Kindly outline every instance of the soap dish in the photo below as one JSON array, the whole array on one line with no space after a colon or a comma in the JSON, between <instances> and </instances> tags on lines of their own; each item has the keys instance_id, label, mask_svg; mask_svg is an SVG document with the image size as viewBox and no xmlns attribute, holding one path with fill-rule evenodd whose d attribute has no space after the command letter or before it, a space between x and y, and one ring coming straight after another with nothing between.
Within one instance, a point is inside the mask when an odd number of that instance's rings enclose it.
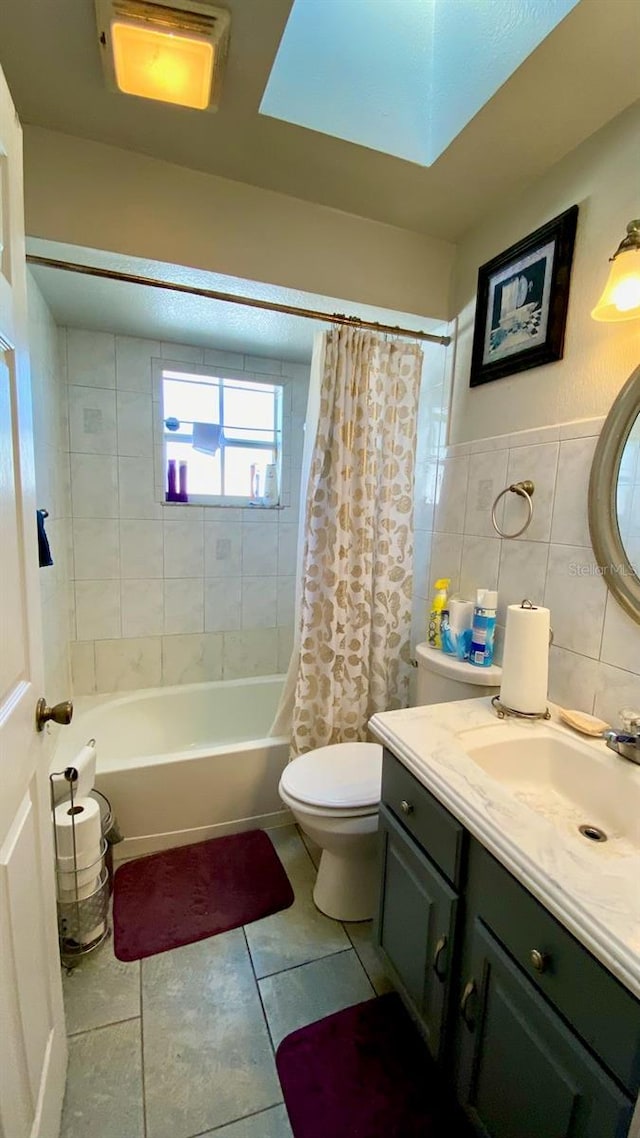
<instances>
[{"instance_id":1,"label":"soap dish","mask_svg":"<svg viewBox=\"0 0 640 1138\"><path fill-rule=\"evenodd\" d=\"M596 717L578 710L571 710L558 708L559 718L565 723L582 734L595 737L599 737L603 736L604 732L610 729L610 724Z\"/></svg>"}]
</instances>

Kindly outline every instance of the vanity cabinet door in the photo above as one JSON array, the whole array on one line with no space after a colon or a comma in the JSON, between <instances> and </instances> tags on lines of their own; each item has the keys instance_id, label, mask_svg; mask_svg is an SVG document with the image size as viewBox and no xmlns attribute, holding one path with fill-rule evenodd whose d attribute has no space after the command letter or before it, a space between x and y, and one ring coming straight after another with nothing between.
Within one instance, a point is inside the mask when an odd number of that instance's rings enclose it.
<instances>
[{"instance_id":1,"label":"vanity cabinet door","mask_svg":"<svg viewBox=\"0 0 640 1138\"><path fill-rule=\"evenodd\" d=\"M459 1100L482 1138L625 1138L630 1123L632 1104L499 945L478 918L471 928L470 951L466 952L456 1042L457 1065L456 1081Z\"/></svg>"},{"instance_id":2,"label":"vanity cabinet door","mask_svg":"<svg viewBox=\"0 0 640 1138\"><path fill-rule=\"evenodd\" d=\"M441 1055L448 998L457 902L456 894L413 841L385 808L380 808L380 826L382 869L381 896L374 937L393 976L421 1024L432 1055L437 1058Z\"/></svg>"}]
</instances>

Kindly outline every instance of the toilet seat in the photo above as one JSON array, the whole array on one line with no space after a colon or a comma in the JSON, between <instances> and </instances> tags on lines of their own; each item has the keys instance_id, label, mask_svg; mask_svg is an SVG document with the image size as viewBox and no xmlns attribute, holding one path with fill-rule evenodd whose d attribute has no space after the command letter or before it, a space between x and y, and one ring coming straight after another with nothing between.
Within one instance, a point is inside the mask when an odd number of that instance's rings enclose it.
<instances>
[{"instance_id":1,"label":"toilet seat","mask_svg":"<svg viewBox=\"0 0 640 1138\"><path fill-rule=\"evenodd\" d=\"M347 808L339 808L313 805L296 798L284 789L281 780L279 788L279 794L283 803L293 811L297 811L307 816L327 819L344 820L369 817L378 814L379 805Z\"/></svg>"},{"instance_id":2,"label":"toilet seat","mask_svg":"<svg viewBox=\"0 0 640 1138\"><path fill-rule=\"evenodd\" d=\"M280 789L303 807L321 812L329 810L336 816L351 816L378 811L381 793L382 759L382 745L356 742L330 745L313 750L294 759L285 769L281 778Z\"/></svg>"}]
</instances>

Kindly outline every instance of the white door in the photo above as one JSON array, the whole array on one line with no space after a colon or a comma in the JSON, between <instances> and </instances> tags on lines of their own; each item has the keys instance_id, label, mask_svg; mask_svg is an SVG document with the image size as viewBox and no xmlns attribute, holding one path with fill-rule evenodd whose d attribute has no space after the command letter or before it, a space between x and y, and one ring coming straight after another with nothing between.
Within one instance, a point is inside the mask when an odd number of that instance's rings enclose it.
<instances>
[{"instance_id":1,"label":"white door","mask_svg":"<svg viewBox=\"0 0 640 1138\"><path fill-rule=\"evenodd\" d=\"M55 1138L59 1131L66 1065L66 1048L57 939L51 825L49 812L47 759L43 736L36 732L34 715L43 677L36 539L33 440L26 321L26 290L22 179L22 134L4 77L0 69L0 1138Z\"/></svg>"}]
</instances>

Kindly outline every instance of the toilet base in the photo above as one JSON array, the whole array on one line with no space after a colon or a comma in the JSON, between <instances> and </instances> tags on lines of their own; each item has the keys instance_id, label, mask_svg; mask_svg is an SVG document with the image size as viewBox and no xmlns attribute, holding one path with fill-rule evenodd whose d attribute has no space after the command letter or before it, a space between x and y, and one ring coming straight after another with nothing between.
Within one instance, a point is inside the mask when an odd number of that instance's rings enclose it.
<instances>
[{"instance_id":1,"label":"toilet base","mask_svg":"<svg viewBox=\"0 0 640 1138\"><path fill-rule=\"evenodd\" d=\"M354 858L352 849L347 857L325 849L322 853L313 895L316 907L327 916L338 921L356 922L368 920L373 917L376 907L378 888L377 859L374 851L370 856L362 858Z\"/></svg>"}]
</instances>

